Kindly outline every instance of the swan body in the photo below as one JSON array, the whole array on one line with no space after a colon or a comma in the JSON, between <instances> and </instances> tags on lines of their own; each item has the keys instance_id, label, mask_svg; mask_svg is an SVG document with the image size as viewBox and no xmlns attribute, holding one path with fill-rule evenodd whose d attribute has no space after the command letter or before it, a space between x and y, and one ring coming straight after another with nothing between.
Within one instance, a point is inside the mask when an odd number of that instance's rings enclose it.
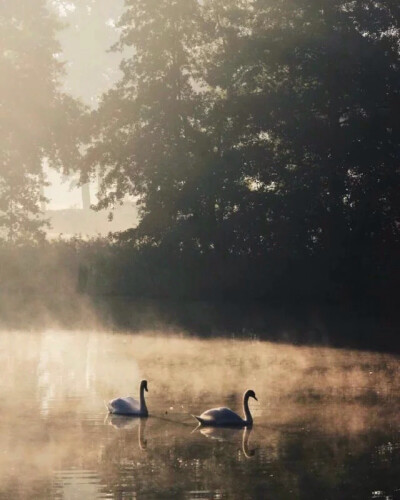
<instances>
[{"instance_id":1,"label":"swan body","mask_svg":"<svg viewBox=\"0 0 400 500\"><path fill-rule=\"evenodd\" d=\"M140 401L137 400L131 397L117 398L110 401L107 405L107 407L110 413L115 414L121 415L140 416L144 417L148 416L148 411L145 400L144 395L144 391L148 392L147 384L147 380L142 380L140 386Z\"/></svg>"},{"instance_id":2,"label":"swan body","mask_svg":"<svg viewBox=\"0 0 400 500\"><path fill-rule=\"evenodd\" d=\"M194 416L202 426L233 426L238 427L251 426L253 423L253 419L249 410L248 401L250 397L251 397L257 400L255 393L251 390L247 390L244 394L243 399L243 405L245 417L244 419L230 409L225 407L222 407L210 409L204 412L199 416Z\"/></svg>"},{"instance_id":3,"label":"swan body","mask_svg":"<svg viewBox=\"0 0 400 500\"><path fill-rule=\"evenodd\" d=\"M228 425L241 426L246 425L244 419L230 409L226 407L221 407L217 408L210 409L204 412L199 416L194 417L199 421L201 425L219 425L223 426Z\"/></svg>"},{"instance_id":4,"label":"swan body","mask_svg":"<svg viewBox=\"0 0 400 500\"><path fill-rule=\"evenodd\" d=\"M141 414L140 407L140 402L135 399L131 397L126 397L124 398L116 398L112 400L108 403L108 408L111 413L123 415L130 414Z\"/></svg>"}]
</instances>

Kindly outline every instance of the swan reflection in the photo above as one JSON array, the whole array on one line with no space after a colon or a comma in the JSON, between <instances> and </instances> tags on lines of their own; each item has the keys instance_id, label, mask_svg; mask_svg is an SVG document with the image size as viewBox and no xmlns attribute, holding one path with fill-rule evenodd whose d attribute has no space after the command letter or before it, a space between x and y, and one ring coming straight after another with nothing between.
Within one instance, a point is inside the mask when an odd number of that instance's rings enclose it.
<instances>
[{"instance_id":1,"label":"swan reflection","mask_svg":"<svg viewBox=\"0 0 400 500\"><path fill-rule=\"evenodd\" d=\"M194 430L198 431L207 438L216 440L222 442L228 442L237 441L242 432L242 449L243 453L246 458L250 458L254 456L257 450L249 448L249 439L252 431L252 427L245 427L242 429L233 428L211 427L207 427L199 426Z\"/></svg>"},{"instance_id":2,"label":"swan reflection","mask_svg":"<svg viewBox=\"0 0 400 500\"><path fill-rule=\"evenodd\" d=\"M134 429L138 427L138 440L139 446L141 450L145 450L147 447L147 441L145 438L145 431L147 420L147 418L135 417L129 417L121 415L109 414L106 418L106 423L107 423L117 429L121 429L130 430Z\"/></svg>"}]
</instances>

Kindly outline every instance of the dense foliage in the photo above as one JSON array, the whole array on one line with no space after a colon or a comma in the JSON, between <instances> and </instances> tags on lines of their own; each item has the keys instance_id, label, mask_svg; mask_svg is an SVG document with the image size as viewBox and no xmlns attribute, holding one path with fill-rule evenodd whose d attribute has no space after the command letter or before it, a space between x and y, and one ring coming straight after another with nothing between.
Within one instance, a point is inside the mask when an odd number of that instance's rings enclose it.
<instances>
[{"instance_id":1,"label":"dense foliage","mask_svg":"<svg viewBox=\"0 0 400 500\"><path fill-rule=\"evenodd\" d=\"M120 38L114 45L115 58L123 57L120 80L103 96L98 106L86 115L76 102L62 93L58 84L62 72L56 39L59 27L43 0L2 4L0 29L2 34L0 101L0 132L2 136L0 223L9 241L37 235L42 161L47 158L60 168L80 170L82 182L101 174L100 208L111 207L129 197L137 200L141 217L138 226L114 236L100 256L86 252L83 258L88 288L103 293L166 297L343 297L367 295L389 297L399 284L400 216L399 176L400 128L397 113L400 103L400 5L392 0L281 0L127 0L118 24L121 2L70 1L54 0L49 2L76 31L87 22L102 29L69 40L69 48L77 54L81 44L98 41L101 32L109 40ZM87 79L70 91L89 102L98 103L89 89L99 88ZM96 72L100 63L91 57L88 72ZM79 134L83 158L78 162L76 152ZM116 76L111 67L103 67L111 82ZM83 69L83 51L74 63ZM80 113L84 115L78 127L71 127Z\"/></svg>"},{"instance_id":2,"label":"dense foliage","mask_svg":"<svg viewBox=\"0 0 400 500\"><path fill-rule=\"evenodd\" d=\"M92 115L92 137L84 168L88 173L100 164L103 175L102 207L111 205L129 194L137 197L143 215L139 227L119 237L144 253L156 275L168 276L165 294L183 273L186 293L249 294L257 296L301 288L359 292L369 287L393 286L399 276L396 255L399 249L399 164L400 138L398 118L400 81L399 50L400 6L391 0L352 2L342 0L254 1L230 0L188 1L128 0L120 23L121 37L116 49L132 49L122 64L123 77L113 90L105 95L98 111ZM212 275L203 275L212 268Z\"/></svg>"}]
</instances>

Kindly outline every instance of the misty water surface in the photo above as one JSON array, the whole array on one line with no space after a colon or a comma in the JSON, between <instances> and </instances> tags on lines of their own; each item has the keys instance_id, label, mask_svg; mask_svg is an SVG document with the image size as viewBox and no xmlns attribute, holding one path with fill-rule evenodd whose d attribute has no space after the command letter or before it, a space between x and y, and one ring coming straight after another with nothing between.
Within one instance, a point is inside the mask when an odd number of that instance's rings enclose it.
<instances>
[{"instance_id":1,"label":"misty water surface","mask_svg":"<svg viewBox=\"0 0 400 500\"><path fill-rule=\"evenodd\" d=\"M139 335L51 331L40 334L2 332L0 339L0 358L2 370L0 428L0 499L39 498L87 499L93 498L266 499L400 498L400 383L398 358L388 355L323 348L299 347L254 341L190 339L182 336ZM255 421L251 432L229 429L199 431L191 414L216 405L227 405L240 412L242 392L248 388L254 389L260 401L250 403ZM148 378L149 391L147 399L151 417L143 420L108 415L103 402L115 396L137 395L140 378Z\"/></svg>"}]
</instances>

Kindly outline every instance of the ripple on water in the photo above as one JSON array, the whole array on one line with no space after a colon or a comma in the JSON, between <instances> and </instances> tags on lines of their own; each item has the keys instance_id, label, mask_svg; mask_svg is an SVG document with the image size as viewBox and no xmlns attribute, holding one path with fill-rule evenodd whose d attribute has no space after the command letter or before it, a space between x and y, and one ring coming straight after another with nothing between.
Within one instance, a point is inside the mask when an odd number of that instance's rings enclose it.
<instances>
[{"instance_id":1,"label":"ripple on water","mask_svg":"<svg viewBox=\"0 0 400 500\"><path fill-rule=\"evenodd\" d=\"M52 494L53 498L62 500L83 499L90 499L113 498L113 494L104 492L104 485L102 485L96 471L92 470L82 470L73 468L75 469L55 471L53 478L53 489Z\"/></svg>"}]
</instances>

